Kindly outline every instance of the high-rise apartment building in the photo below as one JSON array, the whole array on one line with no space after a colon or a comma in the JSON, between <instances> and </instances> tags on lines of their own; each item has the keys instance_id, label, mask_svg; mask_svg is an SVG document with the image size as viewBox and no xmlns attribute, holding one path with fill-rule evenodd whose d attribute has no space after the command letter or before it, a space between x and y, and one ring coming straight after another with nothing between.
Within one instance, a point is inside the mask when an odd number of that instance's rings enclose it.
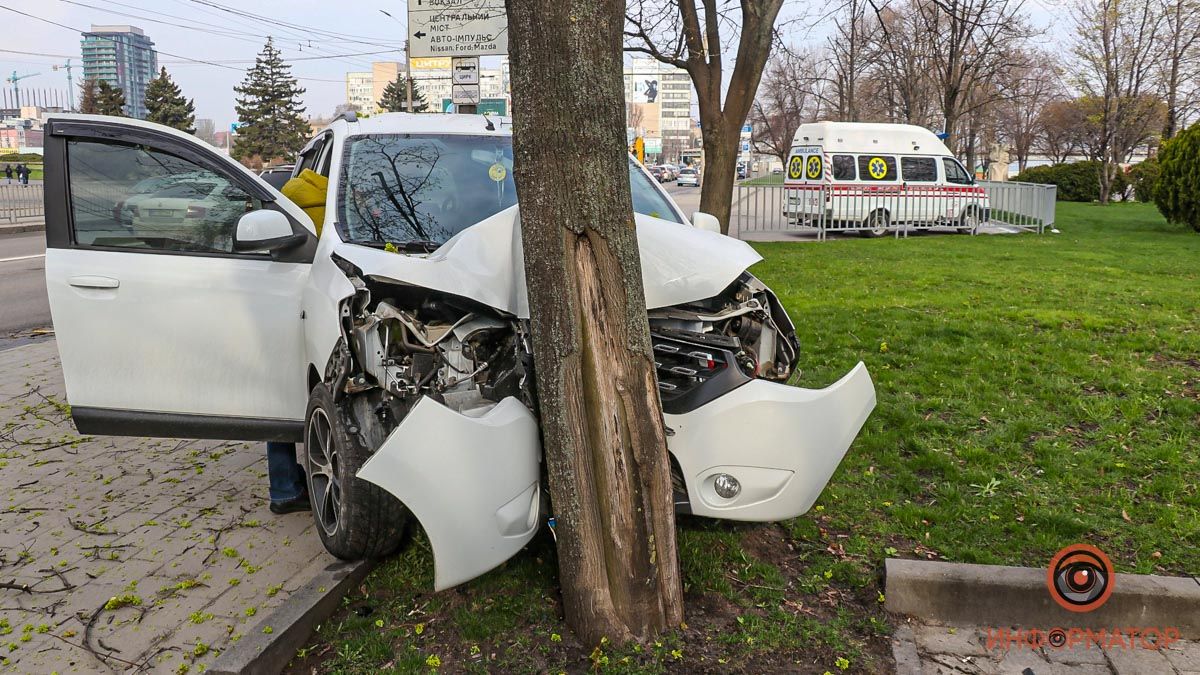
<instances>
[{"instance_id":1,"label":"high-rise apartment building","mask_svg":"<svg viewBox=\"0 0 1200 675\"><path fill-rule=\"evenodd\" d=\"M624 68L625 97L627 110L627 124L630 137L641 136L646 140L647 155L660 156L667 161L677 161L681 151L691 146L693 90L690 76L686 71L660 62L652 58L633 58Z\"/></svg>"},{"instance_id":2,"label":"high-rise apartment building","mask_svg":"<svg viewBox=\"0 0 1200 675\"><path fill-rule=\"evenodd\" d=\"M82 33L83 38L81 42L84 80L106 81L122 89L126 102L126 115L141 119L146 118L145 95L147 84L157 76L157 54L152 40L139 28L127 25L93 25L91 31Z\"/></svg>"}]
</instances>

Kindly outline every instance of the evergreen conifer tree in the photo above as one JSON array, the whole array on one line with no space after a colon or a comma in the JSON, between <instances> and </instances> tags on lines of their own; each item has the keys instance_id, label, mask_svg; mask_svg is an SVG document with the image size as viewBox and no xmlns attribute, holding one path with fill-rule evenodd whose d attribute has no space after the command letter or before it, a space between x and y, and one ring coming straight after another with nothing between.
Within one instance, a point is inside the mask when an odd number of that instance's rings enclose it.
<instances>
[{"instance_id":1,"label":"evergreen conifer tree","mask_svg":"<svg viewBox=\"0 0 1200 675\"><path fill-rule=\"evenodd\" d=\"M86 114L98 114L97 95L98 84L96 80L89 78L81 81L80 86L80 102L78 112Z\"/></svg>"},{"instance_id":2,"label":"evergreen conifer tree","mask_svg":"<svg viewBox=\"0 0 1200 675\"><path fill-rule=\"evenodd\" d=\"M238 130L231 154L236 159L244 161L256 156L265 161L294 158L310 135L310 126L301 115L305 109L301 104L301 96L306 92L291 75L291 67L282 60L279 50L273 46L273 40L269 39L240 86L235 87L238 118L242 125Z\"/></svg>"},{"instance_id":3,"label":"evergreen conifer tree","mask_svg":"<svg viewBox=\"0 0 1200 675\"><path fill-rule=\"evenodd\" d=\"M105 80L99 80L96 92L95 114L123 117L127 116L125 110L126 100L123 90Z\"/></svg>"},{"instance_id":4,"label":"evergreen conifer tree","mask_svg":"<svg viewBox=\"0 0 1200 675\"><path fill-rule=\"evenodd\" d=\"M151 81L146 88L145 104L148 111L147 120L175 128L194 135L195 110L193 101L187 99L183 96L179 87L171 79L166 70L162 68L158 77Z\"/></svg>"},{"instance_id":5,"label":"evergreen conifer tree","mask_svg":"<svg viewBox=\"0 0 1200 675\"><path fill-rule=\"evenodd\" d=\"M1189 226L1200 233L1200 164L1200 123L1197 123L1163 143L1158 155L1160 172L1152 194L1158 208L1169 222Z\"/></svg>"},{"instance_id":6,"label":"evergreen conifer tree","mask_svg":"<svg viewBox=\"0 0 1200 675\"><path fill-rule=\"evenodd\" d=\"M400 74L395 81L390 82L386 85L381 98L377 103L383 112L402 112L407 111L407 93L405 80L406 74ZM414 81L413 86L413 112L421 113L427 111L429 106L422 93Z\"/></svg>"}]
</instances>

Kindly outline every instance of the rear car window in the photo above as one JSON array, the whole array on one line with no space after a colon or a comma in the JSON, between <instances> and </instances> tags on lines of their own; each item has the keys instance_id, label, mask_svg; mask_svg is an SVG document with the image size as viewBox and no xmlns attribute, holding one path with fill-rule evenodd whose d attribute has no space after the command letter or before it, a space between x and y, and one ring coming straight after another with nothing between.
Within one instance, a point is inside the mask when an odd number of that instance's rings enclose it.
<instances>
[{"instance_id":1,"label":"rear car window","mask_svg":"<svg viewBox=\"0 0 1200 675\"><path fill-rule=\"evenodd\" d=\"M857 176L856 169L856 161L854 157L850 155L834 155L832 158L832 164L833 178L836 180L855 180Z\"/></svg>"},{"instance_id":2,"label":"rear car window","mask_svg":"<svg viewBox=\"0 0 1200 675\"><path fill-rule=\"evenodd\" d=\"M904 181L909 182L935 182L937 179L937 169L935 160L931 157L903 157L901 160L901 167Z\"/></svg>"},{"instance_id":3,"label":"rear car window","mask_svg":"<svg viewBox=\"0 0 1200 675\"><path fill-rule=\"evenodd\" d=\"M871 182L893 182L897 180L897 164L895 156L871 155L863 155L858 157L858 171L860 180Z\"/></svg>"}]
</instances>

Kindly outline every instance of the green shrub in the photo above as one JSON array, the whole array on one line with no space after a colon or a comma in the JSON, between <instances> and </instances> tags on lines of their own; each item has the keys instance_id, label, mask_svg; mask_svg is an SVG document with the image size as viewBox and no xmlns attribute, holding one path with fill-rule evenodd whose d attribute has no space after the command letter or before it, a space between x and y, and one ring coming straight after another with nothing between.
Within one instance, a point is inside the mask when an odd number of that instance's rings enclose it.
<instances>
[{"instance_id":1,"label":"green shrub","mask_svg":"<svg viewBox=\"0 0 1200 675\"><path fill-rule=\"evenodd\" d=\"M1189 226L1200 233L1200 123L1196 123L1163 144L1158 156L1160 174L1154 193L1155 203L1168 221Z\"/></svg>"},{"instance_id":2,"label":"green shrub","mask_svg":"<svg viewBox=\"0 0 1200 675\"><path fill-rule=\"evenodd\" d=\"M1101 164L1095 161L1085 161L1028 168L1013 178L1014 181L1047 184L1053 184L1058 187L1057 196L1058 201L1092 202L1099 199L1099 175ZM1111 189L1111 195L1115 197L1123 194L1129 185L1128 179L1123 172L1118 172Z\"/></svg>"},{"instance_id":3,"label":"green shrub","mask_svg":"<svg viewBox=\"0 0 1200 675\"><path fill-rule=\"evenodd\" d=\"M43 162L43 155L32 153L15 153L11 154L0 154L0 164L9 163L39 163Z\"/></svg>"},{"instance_id":4,"label":"green shrub","mask_svg":"<svg viewBox=\"0 0 1200 675\"><path fill-rule=\"evenodd\" d=\"M1161 169L1160 164L1157 158L1151 157L1138 164L1132 166L1129 171L1130 181L1134 189L1135 198L1141 202L1150 203L1154 201L1154 193Z\"/></svg>"}]
</instances>

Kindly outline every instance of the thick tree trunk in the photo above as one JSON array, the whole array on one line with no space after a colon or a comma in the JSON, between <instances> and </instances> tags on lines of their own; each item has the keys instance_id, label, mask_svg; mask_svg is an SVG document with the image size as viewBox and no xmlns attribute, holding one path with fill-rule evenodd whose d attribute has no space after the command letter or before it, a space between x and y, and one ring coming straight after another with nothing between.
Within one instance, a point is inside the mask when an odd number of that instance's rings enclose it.
<instances>
[{"instance_id":1,"label":"thick tree trunk","mask_svg":"<svg viewBox=\"0 0 1200 675\"><path fill-rule=\"evenodd\" d=\"M567 622L586 645L646 637L682 622L682 602L668 456L650 342L631 199L625 133L622 45L624 3L601 0L507 0L513 80L515 177L520 206L539 407L556 528L563 601Z\"/></svg>"},{"instance_id":2,"label":"thick tree trunk","mask_svg":"<svg viewBox=\"0 0 1200 675\"><path fill-rule=\"evenodd\" d=\"M722 234L729 234L733 192L736 177L736 166L739 153L740 125L737 132L730 132L726 127L725 118L719 117L706 126L702 121L704 142L704 163L702 177L700 211L716 216L720 222Z\"/></svg>"}]
</instances>

